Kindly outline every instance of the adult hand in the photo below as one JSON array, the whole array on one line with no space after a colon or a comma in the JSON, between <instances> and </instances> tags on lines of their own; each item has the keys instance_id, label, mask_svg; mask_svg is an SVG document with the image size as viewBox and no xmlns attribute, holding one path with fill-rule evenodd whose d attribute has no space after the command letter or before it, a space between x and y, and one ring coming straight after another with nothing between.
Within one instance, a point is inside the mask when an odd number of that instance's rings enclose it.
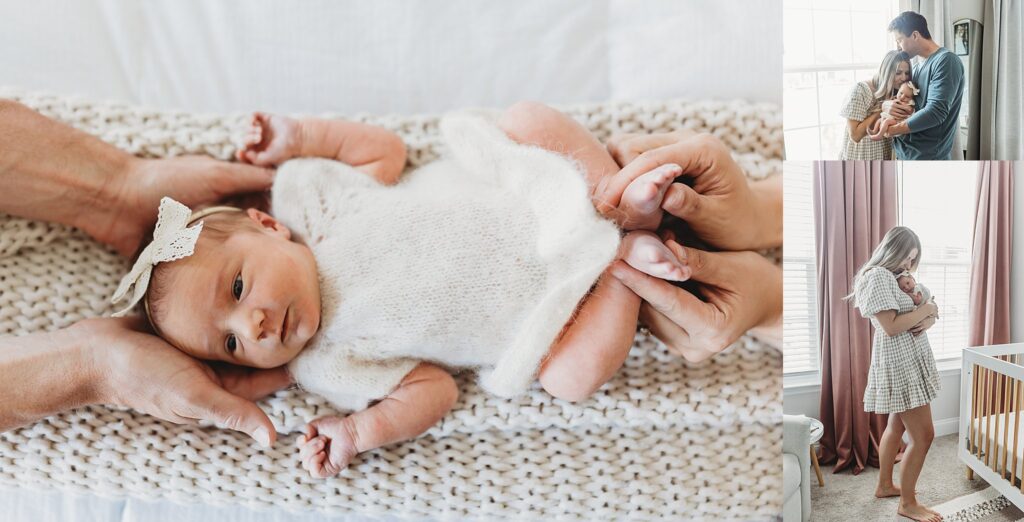
<instances>
[{"instance_id":1,"label":"adult hand","mask_svg":"<svg viewBox=\"0 0 1024 522\"><path fill-rule=\"evenodd\" d=\"M913 334L914 336L918 336L925 331L933 326L936 322L938 316L929 316L910 329L909 332Z\"/></svg>"},{"instance_id":2,"label":"adult hand","mask_svg":"<svg viewBox=\"0 0 1024 522\"><path fill-rule=\"evenodd\" d=\"M666 281L649 276L617 260L610 272L644 300L640 313L641 321L673 351L692 361L701 361L723 350L752 328L763 328L771 338L780 338L782 306L782 278L781 269L755 252L707 252L683 246L670 239L664 242L682 264L690 269L691 279L699 283L698 288L706 301Z\"/></svg>"},{"instance_id":3,"label":"adult hand","mask_svg":"<svg viewBox=\"0 0 1024 522\"><path fill-rule=\"evenodd\" d=\"M211 367L179 351L156 336L143 332L141 319L134 317L93 319L82 321L70 327L91 349L91 370L96 402L118 404L172 422L182 424L205 420L226 428L244 432L264 446L270 446L276 438L276 432L268 417L253 401L289 385L292 380L284 367L262 370L225 366Z\"/></svg>"},{"instance_id":4,"label":"adult hand","mask_svg":"<svg viewBox=\"0 0 1024 522\"><path fill-rule=\"evenodd\" d=\"M683 175L693 180L692 188L682 183L673 183L666 193L662 206L664 210L686 221L692 230L709 245L726 250L741 250L767 248L780 245L782 238L782 201L781 178L777 176L751 184L721 141L710 135L681 131L667 134L614 136L608 143L608 150L622 168L620 172L601 181L596 189L599 211L605 213L619 205L624 189L637 177L664 164L674 163L681 166Z\"/></svg>"},{"instance_id":5,"label":"adult hand","mask_svg":"<svg viewBox=\"0 0 1024 522\"><path fill-rule=\"evenodd\" d=\"M910 116L913 112L913 108L908 104L894 100L887 100L882 103L882 111L887 112L897 119L904 119Z\"/></svg>"},{"instance_id":6,"label":"adult hand","mask_svg":"<svg viewBox=\"0 0 1024 522\"><path fill-rule=\"evenodd\" d=\"M191 208L201 205L216 203L226 197L239 193L252 193L269 190L273 180L274 170L244 164L221 161L205 156L184 156L162 159L134 160L124 172L111 181L117 184L114 193L119 194L117 207L93 220L88 232L99 240L112 246L123 255L129 256L137 250L142 240L154 225L159 201L164 196L171 197Z\"/></svg>"}]
</instances>

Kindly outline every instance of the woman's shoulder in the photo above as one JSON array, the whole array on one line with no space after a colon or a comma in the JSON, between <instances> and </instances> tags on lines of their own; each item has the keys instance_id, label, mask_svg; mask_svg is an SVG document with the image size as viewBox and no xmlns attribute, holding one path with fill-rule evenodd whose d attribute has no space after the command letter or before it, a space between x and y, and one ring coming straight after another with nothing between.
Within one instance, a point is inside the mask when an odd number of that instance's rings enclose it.
<instances>
[{"instance_id":1,"label":"woman's shoulder","mask_svg":"<svg viewBox=\"0 0 1024 522\"><path fill-rule=\"evenodd\" d=\"M884 267L876 266L868 269L863 275L863 284L860 286L868 286L868 287L893 283L895 283L895 277L893 273Z\"/></svg>"}]
</instances>

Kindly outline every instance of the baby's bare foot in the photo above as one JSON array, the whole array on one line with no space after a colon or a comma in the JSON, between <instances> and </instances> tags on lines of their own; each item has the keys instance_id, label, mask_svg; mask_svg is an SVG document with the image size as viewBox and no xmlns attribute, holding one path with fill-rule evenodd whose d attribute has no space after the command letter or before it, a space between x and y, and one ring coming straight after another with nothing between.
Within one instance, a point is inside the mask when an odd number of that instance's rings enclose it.
<instances>
[{"instance_id":1,"label":"baby's bare foot","mask_svg":"<svg viewBox=\"0 0 1024 522\"><path fill-rule=\"evenodd\" d=\"M937 522L942 520L942 516L918 503L907 505L900 504L897 511L899 515L921 522Z\"/></svg>"},{"instance_id":2,"label":"baby's bare foot","mask_svg":"<svg viewBox=\"0 0 1024 522\"><path fill-rule=\"evenodd\" d=\"M642 175L631 182L624 191L618 208L625 216L622 225L625 230L655 230L659 226L662 216L661 206L665 193L675 178L681 174L681 166L674 164L666 164Z\"/></svg>"},{"instance_id":3,"label":"baby's bare foot","mask_svg":"<svg viewBox=\"0 0 1024 522\"><path fill-rule=\"evenodd\" d=\"M634 268L651 276L672 281L683 281L689 278L690 274L689 268L682 264L672 252L657 236L649 232L638 231L627 234L623 239L620 248L620 255L625 262Z\"/></svg>"},{"instance_id":4,"label":"baby's bare foot","mask_svg":"<svg viewBox=\"0 0 1024 522\"><path fill-rule=\"evenodd\" d=\"M236 154L237 160L260 166L275 166L297 155L299 149L298 122L290 118L257 112L253 114L250 128L247 133L244 145Z\"/></svg>"},{"instance_id":5,"label":"baby's bare foot","mask_svg":"<svg viewBox=\"0 0 1024 522\"><path fill-rule=\"evenodd\" d=\"M901 492L900 488L894 485L886 486L879 485L876 489L875 496L878 498L882 498L900 496Z\"/></svg>"}]
</instances>

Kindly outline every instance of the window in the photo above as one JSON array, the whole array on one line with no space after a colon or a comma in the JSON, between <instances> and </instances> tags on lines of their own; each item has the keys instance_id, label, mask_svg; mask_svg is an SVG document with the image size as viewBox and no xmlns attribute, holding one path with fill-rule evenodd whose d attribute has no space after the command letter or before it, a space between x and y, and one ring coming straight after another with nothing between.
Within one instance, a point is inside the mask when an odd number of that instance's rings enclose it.
<instances>
[{"instance_id":1,"label":"window","mask_svg":"<svg viewBox=\"0 0 1024 522\"><path fill-rule=\"evenodd\" d=\"M812 164L808 162L786 162L783 175L784 193L784 244L783 267L784 301L783 324L784 368L785 375L816 375L819 370L819 361L817 307L815 234L812 192Z\"/></svg>"},{"instance_id":2,"label":"window","mask_svg":"<svg viewBox=\"0 0 1024 522\"><path fill-rule=\"evenodd\" d=\"M900 223L916 232L922 243L921 259L916 279L931 290L940 308L940 318L927 333L936 361L959 360L962 350L967 346L968 328L968 307L977 173L974 163L916 162L901 162L899 179Z\"/></svg>"},{"instance_id":3,"label":"window","mask_svg":"<svg viewBox=\"0 0 1024 522\"><path fill-rule=\"evenodd\" d=\"M899 0L851 0L839 1L785 0L783 7L784 18L783 85L784 135L787 159L838 159L846 120L837 114L855 83L874 76L886 52L896 47L886 28L899 12Z\"/></svg>"},{"instance_id":4,"label":"window","mask_svg":"<svg viewBox=\"0 0 1024 522\"><path fill-rule=\"evenodd\" d=\"M976 164L954 162L900 162L898 168L898 206L900 224L915 230L922 242L922 255L916 278L931 290L940 307L940 319L927 333L937 361L957 361L966 345L968 332L968 308L976 180ZM812 168L812 163L786 161L784 172L784 245L783 268L784 287L783 340L784 374L788 385L800 381L817 381L820 365L820 349L818 340L816 250Z\"/></svg>"}]
</instances>

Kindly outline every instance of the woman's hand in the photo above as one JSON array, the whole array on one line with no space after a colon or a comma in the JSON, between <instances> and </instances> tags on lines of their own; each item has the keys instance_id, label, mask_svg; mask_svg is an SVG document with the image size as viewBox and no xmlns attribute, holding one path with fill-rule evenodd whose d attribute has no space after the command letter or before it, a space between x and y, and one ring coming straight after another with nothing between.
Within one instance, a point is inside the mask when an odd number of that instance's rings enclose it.
<instances>
[{"instance_id":1,"label":"woman's hand","mask_svg":"<svg viewBox=\"0 0 1024 522\"><path fill-rule=\"evenodd\" d=\"M666 134L614 136L607 145L609 151L623 169L616 175L603 179L595 191L599 211L604 214L619 205L623 191L634 179L664 164L675 163L682 167L683 175L693 180L692 187L682 183L673 183L664 197L662 209L684 220L699 237L710 245L727 250L761 249L779 246L782 240L782 187L780 175L750 184L742 170L735 162L726 147L712 135L681 131Z\"/></svg>"},{"instance_id":2,"label":"woman's hand","mask_svg":"<svg viewBox=\"0 0 1024 522\"><path fill-rule=\"evenodd\" d=\"M270 446L276 438L276 432L268 417L253 401L290 385L291 379L284 367L261 370L222 365L213 368L179 351L158 337L141 331L142 323L138 318L104 318L81 321L68 329L90 348L91 360L90 371L94 384L94 402L118 404L172 422L182 424L206 420L226 428L244 432L264 446Z\"/></svg>"},{"instance_id":3,"label":"woman's hand","mask_svg":"<svg viewBox=\"0 0 1024 522\"><path fill-rule=\"evenodd\" d=\"M937 316L929 316L910 329L909 332L915 336L918 336L925 331L931 328L935 323L937 319Z\"/></svg>"},{"instance_id":4,"label":"woman's hand","mask_svg":"<svg viewBox=\"0 0 1024 522\"><path fill-rule=\"evenodd\" d=\"M205 156L183 156L163 159L134 160L110 182L115 184L108 210L98 215L83 216L89 222L80 226L98 240L112 246L123 255L129 256L137 250L142 240L155 223L160 199L165 196L171 197L191 208L214 203L234 194L263 192L269 189L273 180L274 170L242 164L221 161Z\"/></svg>"},{"instance_id":5,"label":"woman's hand","mask_svg":"<svg viewBox=\"0 0 1024 522\"><path fill-rule=\"evenodd\" d=\"M685 290L637 271L619 260L611 268L611 273L643 299L640 315L642 322L673 351L692 361L701 361L723 350L752 328L758 328L765 338L776 342L781 336L782 294L782 270L759 254L752 252L706 252L682 246L672 240L667 240L666 245L691 272L691 279L699 283L699 290L705 301Z\"/></svg>"}]
</instances>

